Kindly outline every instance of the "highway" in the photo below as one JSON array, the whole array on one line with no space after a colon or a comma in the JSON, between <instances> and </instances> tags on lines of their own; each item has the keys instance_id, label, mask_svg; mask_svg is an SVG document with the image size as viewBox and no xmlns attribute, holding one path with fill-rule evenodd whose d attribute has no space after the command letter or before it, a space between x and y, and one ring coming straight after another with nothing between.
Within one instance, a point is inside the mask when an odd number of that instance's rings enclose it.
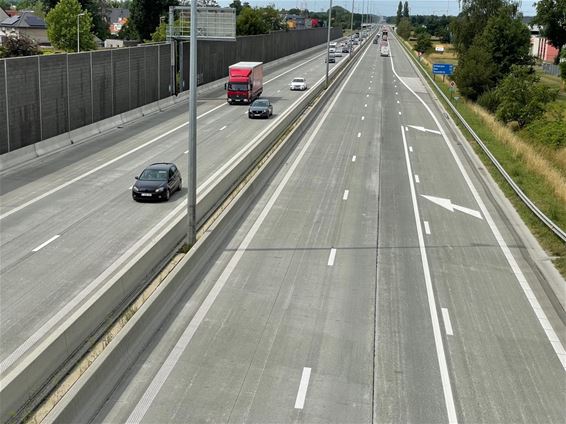
<instances>
[{"instance_id":1,"label":"highway","mask_svg":"<svg viewBox=\"0 0 566 424\"><path fill-rule=\"evenodd\" d=\"M3 172L1 176L0 197L0 219L2 268L0 272L0 309L2 313L0 324L0 368L3 373L19 363L27 351L49 335L58 324L81 305L134 253L148 242L148 235L181 207L186 197L188 128L186 103L181 103L163 112L148 116L96 137L87 142ZM266 69L264 95L274 103L274 117L268 121L247 119L247 107L227 106L223 88L207 92L198 101L198 179L199 192L214 184L220 172L232 158L239 155L243 147L263 130L276 121L281 113L306 93L289 91L288 85L294 76L304 76L311 86L325 74L323 47L296 56ZM166 203L137 204L131 199L130 189L136 176L151 162L177 162L182 173L184 189Z\"/></svg>"},{"instance_id":2,"label":"highway","mask_svg":"<svg viewBox=\"0 0 566 424\"><path fill-rule=\"evenodd\" d=\"M566 421L565 397L566 335L563 312L555 310L544 290L544 279L523 245L505 203L466 143L426 89L396 40L390 37L392 57L381 57L375 45L366 51L283 166L202 277L197 292L182 299L96 417L93 422L221 422L388 423L392 422L559 423Z\"/></svg>"}]
</instances>

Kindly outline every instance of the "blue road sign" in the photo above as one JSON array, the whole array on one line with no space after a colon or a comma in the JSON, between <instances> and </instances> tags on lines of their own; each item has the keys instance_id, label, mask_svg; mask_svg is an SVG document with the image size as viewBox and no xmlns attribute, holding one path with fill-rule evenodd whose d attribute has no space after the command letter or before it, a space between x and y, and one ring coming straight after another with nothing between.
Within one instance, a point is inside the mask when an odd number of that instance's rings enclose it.
<instances>
[{"instance_id":1,"label":"blue road sign","mask_svg":"<svg viewBox=\"0 0 566 424\"><path fill-rule=\"evenodd\" d=\"M452 64L436 63L433 66L432 71L433 69L433 74L450 75L452 75L454 70L454 65Z\"/></svg>"}]
</instances>

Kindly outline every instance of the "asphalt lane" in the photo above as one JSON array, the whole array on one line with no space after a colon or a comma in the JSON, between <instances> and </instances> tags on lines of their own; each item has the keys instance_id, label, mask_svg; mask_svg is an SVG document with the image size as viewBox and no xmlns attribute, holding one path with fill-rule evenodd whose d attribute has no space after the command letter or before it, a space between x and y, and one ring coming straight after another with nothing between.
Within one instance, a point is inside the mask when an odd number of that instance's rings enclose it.
<instances>
[{"instance_id":1,"label":"asphalt lane","mask_svg":"<svg viewBox=\"0 0 566 424\"><path fill-rule=\"evenodd\" d=\"M50 319L58 320L72 311L69 304L87 290L93 290L101 283L97 279L148 232L185 200L186 189L174 195L169 203L138 204L133 202L129 190L135 177L149 162L172 161L179 164L185 188L187 181L187 130L186 105L178 105L169 110L136 121L70 149L44 157L2 174L0 216L2 269L0 273L0 308L2 315L0 322L0 355L3 370L15 363L35 335L49 333ZM223 89L207 93L206 100L199 101L198 142L198 179L199 187L254 137L304 93L288 91L289 81L296 75L305 76L311 85L323 75L326 67L321 51L312 51L305 55L296 57L292 62L276 66L266 72L264 95L274 102L275 116L270 120L249 120L245 114L247 107L226 106Z\"/></svg>"},{"instance_id":2,"label":"asphalt lane","mask_svg":"<svg viewBox=\"0 0 566 424\"><path fill-rule=\"evenodd\" d=\"M289 159L204 280L225 284L206 312L188 344L176 347L170 356L171 345L188 339L184 328L194 328L198 324L186 322L186 311L182 309L154 346L133 366L134 370L96 418L96 422L120 421L145 422L370 422L372 418L375 314L379 145L374 135L380 131L380 121L369 117L380 108L379 96L368 98L366 94L380 92L379 76L369 79L374 60L366 56L331 106Z\"/></svg>"}]
</instances>

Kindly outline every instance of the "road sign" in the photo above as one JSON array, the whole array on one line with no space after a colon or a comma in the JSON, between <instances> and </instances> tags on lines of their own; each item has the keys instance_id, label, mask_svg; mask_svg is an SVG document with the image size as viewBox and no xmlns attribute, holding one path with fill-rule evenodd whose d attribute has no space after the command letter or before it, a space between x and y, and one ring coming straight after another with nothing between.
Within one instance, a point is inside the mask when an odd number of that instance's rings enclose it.
<instances>
[{"instance_id":1,"label":"road sign","mask_svg":"<svg viewBox=\"0 0 566 424\"><path fill-rule=\"evenodd\" d=\"M433 66L432 71L433 69L433 74L450 75L452 75L454 70L454 65L452 64L436 63Z\"/></svg>"}]
</instances>

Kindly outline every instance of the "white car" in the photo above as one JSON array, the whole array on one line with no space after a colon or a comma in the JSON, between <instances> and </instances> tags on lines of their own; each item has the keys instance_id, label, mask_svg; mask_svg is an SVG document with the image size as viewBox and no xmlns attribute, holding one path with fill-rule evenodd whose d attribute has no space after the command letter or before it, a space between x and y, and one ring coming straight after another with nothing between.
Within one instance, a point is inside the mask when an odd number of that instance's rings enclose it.
<instances>
[{"instance_id":1,"label":"white car","mask_svg":"<svg viewBox=\"0 0 566 424\"><path fill-rule=\"evenodd\" d=\"M290 90L300 90L302 91L307 89L307 84L306 79L301 77L298 77L293 79L290 85Z\"/></svg>"}]
</instances>

